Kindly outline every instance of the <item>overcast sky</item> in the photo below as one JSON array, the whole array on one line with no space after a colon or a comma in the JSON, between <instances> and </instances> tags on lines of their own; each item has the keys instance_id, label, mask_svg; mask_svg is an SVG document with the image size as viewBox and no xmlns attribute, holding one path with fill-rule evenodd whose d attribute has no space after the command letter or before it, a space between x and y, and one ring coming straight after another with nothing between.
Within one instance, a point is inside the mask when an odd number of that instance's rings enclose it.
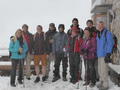
<instances>
[{"instance_id":1,"label":"overcast sky","mask_svg":"<svg viewBox=\"0 0 120 90\"><path fill-rule=\"evenodd\" d=\"M62 23L66 25L66 31L68 30L71 24L72 19L75 17L79 19L79 23L81 28L84 28L86 25L86 20L91 18L90 14L91 4L91 0L0 0L0 48L3 47L8 47L9 43L9 39L11 35L14 35L14 32L24 24L28 24L30 33L31 32L34 33L36 32L36 26L38 25L42 25L45 32L46 31L48 30L49 23L51 23L51 22L56 24L56 27L58 27L58 25Z\"/></svg>"}]
</instances>

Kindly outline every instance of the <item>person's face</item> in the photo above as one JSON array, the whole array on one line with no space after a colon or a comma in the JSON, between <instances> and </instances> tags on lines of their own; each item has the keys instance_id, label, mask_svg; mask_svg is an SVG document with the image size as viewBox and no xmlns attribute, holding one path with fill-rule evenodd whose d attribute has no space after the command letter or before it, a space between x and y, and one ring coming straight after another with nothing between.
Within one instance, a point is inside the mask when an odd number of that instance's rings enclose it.
<instances>
[{"instance_id":1,"label":"person's face","mask_svg":"<svg viewBox=\"0 0 120 90\"><path fill-rule=\"evenodd\" d=\"M61 26L59 29L60 32L63 32L64 30Z\"/></svg>"},{"instance_id":2,"label":"person's face","mask_svg":"<svg viewBox=\"0 0 120 90\"><path fill-rule=\"evenodd\" d=\"M40 33L42 32L42 27L37 27L37 32Z\"/></svg>"},{"instance_id":3,"label":"person's face","mask_svg":"<svg viewBox=\"0 0 120 90\"><path fill-rule=\"evenodd\" d=\"M28 31L28 27L26 26L24 26L23 29L24 32L27 32Z\"/></svg>"},{"instance_id":4,"label":"person's face","mask_svg":"<svg viewBox=\"0 0 120 90\"><path fill-rule=\"evenodd\" d=\"M50 26L49 28L51 31L54 30L54 27Z\"/></svg>"},{"instance_id":5,"label":"person's face","mask_svg":"<svg viewBox=\"0 0 120 90\"><path fill-rule=\"evenodd\" d=\"M91 28L93 27L93 24L91 22L87 22L87 26Z\"/></svg>"},{"instance_id":6,"label":"person's face","mask_svg":"<svg viewBox=\"0 0 120 90\"><path fill-rule=\"evenodd\" d=\"M73 21L72 24L75 28L78 24L78 22L77 21Z\"/></svg>"},{"instance_id":7,"label":"person's face","mask_svg":"<svg viewBox=\"0 0 120 90\"><path fill-rule=\"evenodd\" d=\"M17 32L17 34L16 32L18 39L22 34L22 33L19 29Z\"/></svg>"},{"instance_id":8,"label":"person's face","mask_svg":"<svg viewBox=\"0 0 120 90\"><path fill-rule=\"evenodd\" d=\"M72 30L72 35L76 35L76 31L74 30Z\"/></svg>"},{"instance_id":9,"label":"person's face","mask_svg":"<svg viewBox=\"0 0 120 90\"><path fill-rule=\"evenodd\" d=\"M98 30L101 31L104 29L104 23L99 23L98 26Z\"/></svg>"},{"instance_id":10,"label":"person's face","mask_svg":"<svg viewBox=\"0 0 120 90\"><path fill-rule=\"evenodd\" d=\"M85 38L89 38L90 36L90 35L89 31L85 30L84 32Z\"/></svg>"}]
</instances>

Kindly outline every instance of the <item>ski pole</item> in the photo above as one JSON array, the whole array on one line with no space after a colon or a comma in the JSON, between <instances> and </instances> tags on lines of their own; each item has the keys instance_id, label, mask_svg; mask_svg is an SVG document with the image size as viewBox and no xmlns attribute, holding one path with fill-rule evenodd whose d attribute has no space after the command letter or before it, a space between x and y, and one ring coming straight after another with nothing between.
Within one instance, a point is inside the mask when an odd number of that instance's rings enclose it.
<instances>
[{"instance_id":1,"label":"ski pole","mask_svg":"<svg viewBox=\"0 0 120 90\"><path fill-rule=\"evenodd\" d=\"M87 90L88 78L88 74L87 69L88 59L87 61L88 57L88 53L85 54L87 54L86 65L86 90Z\"/></svg>"}]
</instances>

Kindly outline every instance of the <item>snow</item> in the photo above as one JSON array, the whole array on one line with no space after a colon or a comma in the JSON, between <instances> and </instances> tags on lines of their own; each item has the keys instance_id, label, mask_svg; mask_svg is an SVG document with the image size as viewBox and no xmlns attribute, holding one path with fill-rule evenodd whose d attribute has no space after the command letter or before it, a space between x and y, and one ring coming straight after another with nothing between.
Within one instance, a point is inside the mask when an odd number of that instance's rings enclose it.
<instances>
[{"instance_id":1,"label":"snow","mask_svg":"<svg viewBox=\"0 0 120 90\"><path fill-rule=\"evenodd\" d=\"M114 65L110 63L109 66L110 67L119 74L120 74L120 65Z\"/></svg>"},{"instance_id":2,"label":"snow","mask_svg":"<svg viewBox=\"0 0 120 90\"><path fill-rule=\"evenodd\" d=\"M4 49L0 49L0 56L9 56L9 50L6 48L2 48Z\"/></svg>"},{"instance_id":3,"label":"snow","mask_svg":"<svg viewBox=\"0 0 120 90\"><path fill-rule=\"evenodd\" d=\"M86 90L86 88L86 86L83 86L84 81L80 81L80 88L78 89L77 88L78 83L77 83L74 85L69 82L70 75L69 74L69 69L68 72L67 78L68 80L67 82L63 82L62 80L62 76L61 79L53 83L52 81L53 75L52 70L53 72L54 67L53 69L53 63L51 63L51 69L49 78L47 82L48 83L43 83L42 81L38 82L40 83L34 84L34 79L35 81L36 76L33 76L32 74L31 79L30 81L25 79L25 87L22 86L24 85L20 85L17 83L16 82L17 86L18 87L13 88L15 87L11 87L9 81L10 83L10 77L0 77L0 90L82 90ZM108 90L120 90L120 87L119 87L110 81L110 78L109 81L109 85L110 89ZM95 86L94 88L90 88L88 85L87 88L88 88L87 90L98 90L99 89ZM84 68L83 70L82 77L84 77ZM62 69L61 70L60 68L60 72L62 72ZM39 76L42 78L42 75ZM61 69L62 67L62 66L61 64ZM83 65L84 67L84 64Z\"/></svg>"}]
</instances>

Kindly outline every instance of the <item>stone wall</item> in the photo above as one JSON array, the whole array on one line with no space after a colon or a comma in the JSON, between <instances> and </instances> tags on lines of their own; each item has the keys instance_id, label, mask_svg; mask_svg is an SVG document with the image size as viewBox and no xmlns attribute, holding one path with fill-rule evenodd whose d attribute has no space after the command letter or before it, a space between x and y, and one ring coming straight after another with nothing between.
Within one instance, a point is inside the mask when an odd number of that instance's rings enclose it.
<instances>
[{"instance_id":1,"label":"stone wall","mask_svg":"<svg viewBox=\"0 0 120 90\"><path fill-rule=\"evenodd\" d=\"M115 14L115 18L112 22L111 29L113 32L117 37L117 38L120 38L120 0L115 0L113 1L113 5L112 9ZM118 39L118 47L120 51L120 40Z\"/></svg>"}]
</instances>

